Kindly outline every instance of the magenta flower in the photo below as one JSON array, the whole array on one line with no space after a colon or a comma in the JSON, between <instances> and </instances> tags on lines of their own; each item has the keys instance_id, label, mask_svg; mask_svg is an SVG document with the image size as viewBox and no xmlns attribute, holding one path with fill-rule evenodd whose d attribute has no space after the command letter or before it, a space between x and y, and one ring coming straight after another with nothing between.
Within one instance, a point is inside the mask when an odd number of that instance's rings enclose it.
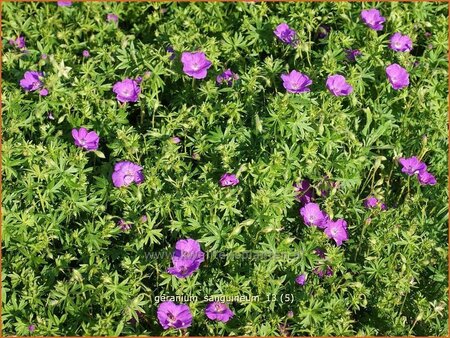
<instances>
[{"instance_id":1,"label":"magenta flower","mask_svg":"<svg viewBox=\"0 0 450 338\"><path fill-rule=\"evenodd\" d=\"M298 183L294 183L294 189L297 194L295 198L300 202L304 204L311 202L312 198L313 198L314 192L310 185L310 182L307 180L302 180L302 181Z\"/></svg>"},{"instance_id":2,"label":"magenta flower","mask_svg":"<svg viewBox=\"0 0 450 338\"><path fill-rule=\"evenodd\" d=\"M389 48L390 48L395 51L404 52L411 51L413 47L412 46L412 42L410 38L406 35L402 35L401 33L397 32L391 36L390 41Z\"/></svg>"},{"instance_id":3,"label":"magenta flower","mask_svg":"<svg viewBox=\"0 0 450 338\"><path fill-rule=\"evenodd\" d=\"M408 86L409 84L409 75L407 71L403 68L397 64L393 64L387 67L386 68L386 72L388 79L392 86L394 90L398 90Z\"/></svg>"},{"instance_id":4,"label":"magenta flower","mask_svg":"<svg viewBox=\"0 0 450 338\"><path fill-rule=\"evenodd\" d=\"M364 206L367 208L373 208L377 206L379 201L378 200L378 199L373 196L370 196L364 200Z\"/></svg>"},{"instance_id":5,"label":"magenta flower","mask_svg":"<svg viewBox=\"0 0 450 338\"><path fill-rule=\"evenodd\" d=\"M131 224L127 223L122 219L120 219L117 224L121 230L122 231L127 231L131 229Z\"/></svg>"},{"instance_id":6,"label":"magenta flower","mask_svg":"<svg viewBox=\"0 0 450 338\"><path fill-rule=\"evenodd\" d=\"M326 82L326 85L328 89L333 95L338 96L346 96L350 94L353 90L353 87L348 83L346 81L345 77L341 75L331 75L333 76L328 76L328 78Z\"/></svg>"},{"instance_id":7,"label":"magenta flower","mask_svg":"<svg viewBox=\"0 0 450 338\"><path fill-rule=\"evenodd\" d=\"M281 78L283 81L283 85L286 90L291 93L299 93L308 92L311 90L308 88L312 83L312 82L308 76L301 73L295 70L293 70L288 74L283 74L282 73Z\"/></svg>"},{"instance_id":8,"label":"magenta flower","mask_svg":"<svg viewBox=\"0 0 450 338\"><path fill-rule=\"evenodd\" d=\"M175 144L177 144L181 142L181 139L179 137L175 136L171 138L170 141Z\"/></svg>"},{"instance_id":9,"label":"magenta flower","mask_svg":"<svg viewBox=\"0 0 450 338\"><path fill-rule=\"evenodd\" d=\"M357 49L351 50L353 49L347 49L346 51L345 49L347 59L351 62L355 62L356 61L356 57L362 55L362 53Z\"/></svg>"},{"instance_id":10,"label":"magenta flower","mask_svg":"<svg viewBox=\"0 0 450 338\"><path fill-rule=\"evenodd\" d=\"M186 239L177 241L174 252L172 258L173 267L168 268L168 272L173 275L179 278L184 278L190 276L194 272L199 269L200 264L204 261L204 253L201 249L199 242L195 240L191 239Z\"/></svg>"},{"instance_id":11,"label":"magenta flower","mask_svg":"<svg viewBox=\"0 0 450 338\"><path fill-rule=\"evenodd\" d=\"M333 275L333 271L331 267L327 265L325 270L322 268L317 268L313 269L313 273L317 275L319 278L323 278L324 276L329 277Z\"/></svg>"},{"instance_id":12,"label":"magenta flower","mask_svg":"<svg viewBox=\"0 0 450 338\"><path fill-rule=\"evenodd\" d=\"M346 221L343 219L339 219L336 221L332 221L330 220L327 224L325 229L324 232L327 236L329 238L334 240L338 246L342 245L343 241L344 241L348 240L347 225Z\"/></svg>"},{"instance_id":13,"label":"magenta flower","mask_svg":"<svg viewBox=\"0 0 450 338\"><path fill-rule=\"evenodd\" d=\"M307 203L305 206L300 209L300 213L303 218L304 223L308 226L316 226L320 228L325 228L327 223L329 219L328 215L320 209L319 205L315 203Z\"/></svg>"},{"instance_id":14,"label":"magenta flower","mask_svg":"<svg viewBox=\"0 0 450 338\"><path fill-rule=\"evenodd\" d=\"M34 332L35 330L35 326L36 325L32 324L28 326L28 330L31 332Z\"/></svg>"},{"instance_id":15,"label":"magenta flower","mask_svg":"<svg viewBox=\"0 0 450 338\"><path fill-rule=\"evenodd\" d=\"M423 171L418 174L418 179L420 184L423 185L435 185L437 182L435 178L432 174L427 171Z\"/></svg>"},{"instance_id":16,"label":"magenta flower","mask_svg":"<svg viewBox=\"0 0 450 338\"><path fill-rule=\"evenodd\" d=\"M114 171L112 175L112 180L115 187L119 187L128 186L132 183L140 184L144 181L144 177L142 172L143 168L138 165L128 161L122 161L115 164Z\"/></svg>"},{"instance_id":17,"label":"magenta flower","mask_svg":"<svg viewBox=\"0 0 450 338\"><path fill-rule=\"evenodd\" d=\"M234 174L226 173L222 175L219 181L219 182L222 187L233 186L237 185L240 181L239 180Z\"/></svg>"},{"instance_id":18,"label":"magenta flower","mask_svg":"<svg viewBox=\"0 0 450 338\"><path fill-rule=\"evenodd\" d=\"M25 40L25 38L21 36L20 36L15 39L13 39L9 40L9 44L16 47L16 48L23 49L26 47Z\"/></svg>"},{"instance_id":19,"label":"magenta flower","mask_svg":"<svg viewBox=\"0 0 450 338\"><path fill-rule=\"evenodd\" d=\"M427 168L426 164L422 162L415 156L408 158L401 158L400 157L399 162L402 166L402 172L407 174L407 175L411 176L425 172Z\"/></svg>"},{"instance_id":20,"label":"magenta flower","mask_svg":"<svg viewBox=\"0 0 450 338\"><path fill-rule=\"evenodd\" d=\"M122 103L127 102L137 102L141 90L139 86L135 80L129 79L127 78L122 81L118 82L114 85L112 90L116 95L117 100Z\"/></svg>"},{"instance_id":21,"label":"magenta flower","mask_svg":"<svg viewBox=\"0 0 450 338\"><path fill-rule=\"evenodd\" d=\"M380 13L377 9L371 9L367 10L363 10L360 15L362 20L366 25L367 26L372 29L378 31L383 29L383 24L385 21L385 19Z\"/></svg>"},{"instance_id":22,"label":"magenta flower","mask_svg":"<svg viewBox=\"0 0 450 338\"><path fill-rule=\"evenodd\" d=\"M20 80L20 86L26 91L35 91L42 88L43 84L41 80L42 80L43 76L42 72L34 71L26 71L24 75L23 79Z\"/></svg>"},{"instance_id":23,"label":"magenta flower","mask_svg":"<svg viewBox=\"0 0 450 338\"><path fill-rule=\"evenodd\" d=\"M159 304L157 312L157 317L160 323L164 329L174 328L177 329L182 329L187 328L191 325L193 318L189 308L186 304L182 304L178 305L170 301Z\"/></svg>"},{"instance_id":24,"label":"magenta flower","mask_svg":"<svg viewBox=\"0 0 450 338\"><path fill-rule=\"evenodd\" d=\"M289 44L294 46L297 44L296 31L292 29L285 23L282 23L278 25L274 31L274 33L277 37L280 40L286 44Z\"/></svg>"},{"instance_id":25,"label":"magenta flower","mask_svg":"<svg viewBox=\"0 0 450 338\"><path fill-rule=\"evenodd\" d=\"M57 1L57 5L61 7L67 7L72 5L72 1Z\"/></svg>"},{"instance_id":26,"label":"magenta flower","mask_svg":"<svg viewBox=\"0 0 450 338\"><path fill-rule=\"evenodd\" d=\"M112 22L113 22L117 23L118 21L118 16L116 14L110 13L108 15L107 13L106 19L107 17L107 21Z\"/></svg>"},{"instance_id":27,"label":"magenta flower","mask_svg":"<svg viewBox=\"0 0 450 338\"><path fill-rule=\"evenodd\" d=\"M173 47L172 46L168 46L166 49L166 53L167 52L170 54L169 59L170 60L172 61L176 56L176 53Z\"/></svg>"},{"instance_id":28,"label":"magenta flower","mask_svg":"<svg viewBox=\"0 0 450 338\"><path fill-rule=\"evenodd\" d=\"M47 96L49 92L48 89L44 88L40 90L39 93L40 96Z\"/></svg>"},{"instance_id":29,"label":"magenta flower","mask_svg":"<svg viewBox=\"0 0 450 338\"><path fill-rule=\"evenodd\" d=\"M221 74L216 77L216 83L219 85L226 83L229 86L231 86L233 82L233 80L238 80L239 78L239 76L231 71L231 69L227 69Z\"/></svg>"},{"instance_id":30,"label":"magenta flower","mask_svg":"<svg viewBox=\"0 0 450 338\"><path fill-rule=\"evenodd\" d=\"M308 277L304 274L301 274L297 276L295 280L296 283L302 286L306 284L307 278Z\"/></svg>"},{"instance_id":31,"label":"magenta flower","mask_svg":"<svg viewBox=\"0 0 450 338\"><path fill-rule=\"evenodd\" d=\"M88 131L88 130L84 128L79 128L81 129L72 129L72 135L74 139L74 142L77 147L80 147L88 151L95 150L97 150L99 145L99 138L98 134L94 131Z\"/></svg>"},{"instance_id":32,"label":"magenta flower","mask_svg":"<svg viewBox=\"0 0 450 338\"><path fill-rule=\"evenodd\" d=\"M195 53L187 52L183 52L181 56L181 61L183 64L183 72L188 75L196 79L204 79L207 75L207 70L211 67L212 63L208 60L203 52L193 52Z\"/></svg>"},{"instance_id":33,"label":"magenta flower","mask_svg":"<svg viewBox=\"0 0 450 338\"><path fill-rule=\"evenodd\" d=\"M83 56L83 57L87 58L91 55L90 54L88 50L83 50L82 54Z\"/></svg>"},{"instance_id":34,"label":"magenta flower","mask_svg":"<svg viewBox=\"0 0 450 338\"><path fill-rule=\"evenodd\" d=\"M231 311L227 304L219 302L211 302L206 306L205 310L205 314L209 319L218 321L225 322L229 321L234 315L233 311Z\"/></svg>"}]
</instances>

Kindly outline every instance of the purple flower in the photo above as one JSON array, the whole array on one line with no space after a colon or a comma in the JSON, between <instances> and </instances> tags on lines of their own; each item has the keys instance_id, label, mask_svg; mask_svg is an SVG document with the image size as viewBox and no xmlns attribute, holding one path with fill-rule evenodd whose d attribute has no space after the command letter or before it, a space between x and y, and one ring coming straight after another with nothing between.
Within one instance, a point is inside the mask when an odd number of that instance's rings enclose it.
<instances>
[{"instance_id":1,"label":"purple flower","mask_svg":"<svg viewBox=\"0 0 450 338\"><path fill-rule=\"evenodd\" d=\"M347 59L351 62L355 62L356 61L356 57L362 55L362 53L357 49L347 49L346 51L345 49Z\"/></svg>"},{"instance_id":2,"label":"purple flower","mask_svg":"<svg viewBox=\"0 0 450 338\"><path fill-rule=\"evenodd\" d=\"M338 96L346 96L350 94L353 90L353 87L348 83L346 81L345 77L341 75L331 75L333 76L328 76L328 78L326 82L326 85L328 89L333 95Z\"/></svg>"},{"instance_id":3,"label":"purple flower","mask_svg":"<svg viewBox=\"0 0 450 338\"><path fill-rule=\"evenodd\" d=\"M122 231L127 231L131 229L131 224L126 223L123 219L120 219L117 224L121 230Z\"/></svg>"},{"instance_id":4,"label":"purple flower","mask_svg":"<svg viewBox=\"0 0 450 338\"><path fill-rule=\"evenodd\" d=\"M110 13L108 15L107 13L106 19L107 17L107 21L112 22L113 22L117 23L118 21L118 16L116 14Z\"/></svg>"},{"instance_id":5,"label":"purple flower","mask_svg":"<svg viewBox=\"0 0 450 338\"><path fill-rule=\"evenodd\" d=\"M40 90L39 93L40 96L47 96L49 92L48 89L44 88Z\"/></svg>"},{"instance_id":6,"label":"purple flower","mask_svg":"<svg viewBox=\"0 0 450 338\"><path fill-rule=\"evenodd\" d=\"M135 80L129 79L127 78L122 81L118 82L114 85L112 90L116 95L117 100L123 103L126 102L137 102L141 90L139 86Z\"/></svg>"},{"instance_id":7,"label":"purple flower","mask_svg":"<svg viewBox=\"0 0 450 338\"><path fill-rule=\"evenodd\" d=\"M298 183L294 183L294 189L297 194L295 198L300 202L304 204L311 202L314 192L310 185L310 182L307 180L302 180L302 181Z\"/></svg>"},{"instance_id":8,"label":"purple flower","mask_svg":"<svg viewBox=\"0 0 450 338\"><path fill-rule=\"evenodd\" d=\"M24 75L23 79L20 80L20 85L24 90L29 91L35 91L42 88L43 84L41 80L43 76L42 72L34 71L26 71Z\"/></svg>"},{"instance_id":9,"label":"purple flower","mask_svg":"<svg viewBox=\"0 0 450 338\"><path fill-rule=\"evenodd\" d=\"M331 267L329 266L328 265L324 271L323 267L322 269L318 268L313 269L313 273L317 275L319 278L323 278L324 276L329 277L333 275L333 271Z\"/></svg>"},{"instance_id":10,"label":"purple flower","mask_svg":"<svg viewBox=\"0 0 450 338\"><path fill-rule=\"evenodd\" d=\"M295 280L296 283L302 286L306 284L307 276L305 274L301 274L297 276Z\"/></svg>"},{"instance_id":11,"label":"purple flower","mask_svg":"<svg viewBox=\"0 0 450 338\"><path fill-rule=\"evenodd\" d=\"M233 82L233 80L238 80L239 78L239 76L231 71L231 69L227 69L221 74L216 77L216 81L218 85L224 84L225 83L229 86L231 86Z\"/></svg>"},{"instance_id":12,"label":"purple flower","mask_svg":"<svg viewBox=\"0 0 450 338\"><path fill-rule=\"evenodd\" d=\"M282 23L278 25L274 31L274 34L283 42L294 46L297 44L296 31L292 29L285 23Z\"/></svg>"},{"instance_id":13,"label":"purple flower","mask_svg":"<svg viewBox=\"0 0 450 338\"><path fill-rule=\"evenodd\" d=\"M368 10L363 10L361 13L361 18L364 23L370 28L374 30L378 31L383 29L383 23L385 22L385 18L381 16L380 12L376 9L370 9Z\"/></svg>"},{"instance_id":14,"label":"purple flower","mask_svg":"<svg viewBox=\"0 0 450 338\"><path fill-rule=\"evenodd\" d=\"M9 40L9 44L10 44L16 47L16 48L23 49L26 47L25 40L25 38L21 36L20 36L15 39L13 39Z\"/></svg>"},{"instance_id":15,"label":"purple flower","mask_svg":"<svg viewBox=\"0 0 450 338\"><path fill-rule=\"evenodd\" d=\"M328 222L324 232L327 236L329 238L334 240L338 246L342 245L342 242L348 240L347 225L346 221L343 219L339 219L336 221L331 221L331 220Z\"/></svg>"},{"instance_id":16,"label":"purple flower","mask_svg":"<svg viewBox=\"0 0 450 338\"><path fill-rule=\"evenodd\" d=\"M187 328L191 325L193 318L189 308L186 304L182 304L178 305L170 301L159 304L157 312L157 317L160 323L164 329L174 328L179 329Z\"/></svg>"},{"instance_id":17,"label":"purple flower","mask_svg":"<svg viewBox=\"0 0 450 338\"><path fill-rule=\"evenodd\" d=\"M99 145L99 138L98 134L94 131L88 131L88 130L84 128L79 128L81 129L72 129L72 137L73 135L75 145L89 151L93 150L97 150Z\"/></svg>"},{"instance_id":18,"label":"purple flower","mask_svg":"<svg viewBox=\"0 0 450 338\"><path fill-rule=\"evenodd\" d=\"M199 242L195 240L191 239L186 239L177 241L174 252L172 258L173 267L168 268L168 272L173 275L179 278L184 278L189 276L198 269L200 265L204 260L204 253L201 249Z\"/></svg>"},{"instance_id":19,"label":"purple flower","mask_svg":"<svg viewBox=\"0 0 450 338\"><path fill-rule=\"evenodd\" d=\"M320 25L317 31L317 35L318 39L322 39L326 38L329 34L331 30L330 26L326 25Z\"/></svg>"},{"instance_id":20,"label":"purple flower","mask_svg":"<svg viewBox=\"0 0 450 338\"><path fill-rule=\"evenodd\" d=\"M173 61L172 60L176 57L176 55L175 51L172 46L168 46L166 49L167 52L171 54L169 58L169 60Z\"/></svg>"},{"instance_id":21,"label":"purple flower","mask_svg":"<svg viewBox=\"0 0 450 338\"><path fill-rule=\"evenodd\" d=\"M41 54L41 59L45 60L46 58L47 60L47 54L43 53L45 54Z\"/></svg>"},{"instance_id":22,"label":"purple flower","mask_svg":"<svg viewBox=\"0 0 450 338\"><path fill-rule=\"evenodd\" d=\"M205 310L205 314L209 319L224 322L226 322L234 316L234 314L230 309L227 304L219 302L211 302L206 306Z\"/></svg>"},{"instance_id":23,"label":"purple flower","mask_svg":"<svg viewBox=\"0 0 450 338\"><path fill-rule=\"evenodd\" d=\"M310 91L311 90L307 87L312 84L312 82L308 76L301 73L295 70L294 70L287 74L283 74L282 73L281 78L283 81L283 85L286 90L291 93L301 93Z\"/></svg>"},{"instance_id":24,"label":"purple flower","mask_svg":"<svg viewBox=\"0 0 450 338\"><path fill-rule=\"evenodd\" d=\"M222 187L233 186L237 185L240 181L239 180L234 174L226 173L222 175L219 181L219 182Z\"/></svg>"},{"instance_id":25,"label":"purple flower","mask_svg":"<svg viewBox=\"0 0 450 338\"><path fill-rule=\"evenodd\" d=\"M409 75L407 71L403 68L397 64L393 64L387 67L386 68L386 72L388 79L392 86L394 90L398 90L408 86L409 84Z\"/></svg>"},{"instance_id":26,"label":"purple flower","mask_svg":"<svg viewBox=\"0 0 450 338\"><path fill-rule=\"evenodd\" d=\"M207 75L207 70L211 67L212 63L208 60L203 52L193 52L195 53L187 52L183 52L181 56L181 61L183 64L183 72L188 75L196 79L204 79Z\"/></svg>"},{"instance_id":27,"label":"purple flower","mask_svg":"<svg viewBox=\"0 0 450 338\"><path fill-rule=\"evenodd\" d=\"M83 56L83 57L87 58L91 55L90 54L88 50L83 50L82 54Z\"/></svg>"},{"instance_id":28,"label":"purple flower","mask_svg":"<svg viewBox=\"0 0 450 338\"><path fill-rule=\"evenodd\" d=\"M148 218L146 215L142 215L140 219L141 222L143 223L147 222Z\"/></svg>"},{"instance_id":29,"label":"purple flower","mask_svg":"<svg viewBox=\"0 0 450 338\"><path fill-rule=\"evenodd\" d=\"M422 171L424 172L419 172L418 177L419 183L422 185L435 185L437 182L435 178L432 174L427 171Z\"/></svg>"},{"instance_id":30,"label":"purple flower","mask_svg":"<svg viewBox=\"0 0 450 338\"><path fill-rule=\"evenodd\" d=\"M316 226L320 228L325 228L326 225L329 219L327 214L321 210L318 204L314 203L307 203L305 206L300 209L300 213L303 218L304 223L309 226Z\"/></svg>"},{"instance_id":31,"label":"purple flower","mask_svg":"<svg viewBox=\"0 0 450 338\"><path fill-rule=\"evenodd\" d=\"M291 309L289 312L288 310L287 317L289 318L293 318L294 317L294 313Z\"/></svg>"},{"instance_id":32,"label":"purple flower","mask_svg":"<svg viewBox=\"0 0 450 338\"><path fill-rule=\"evenodd\" d=\"M132 183L140 184L144 181L144 177L142 172L143 168L138 165L128 161L122 161L115 164L114 171L112 175L112 180L115 187L119 187L128 186Z\"/></svg>"},{"instance_id":33,"label":"purple flower","mask_svg":"<svg viewBox=\"0 0 450 338\"><path fill-rule=\"evenodd\" d=\"M314 251L314 252L319 258L324 259L326 258L326 255L325 251L319 248L316 248Z\"/></svg>"},{"instance_id":34,"label":"purple flower","mask_svg":"<svg viewBox=\"0 0 450 338\"><path fill-rule=\"evenodd\" d=\"M181 142L181 139L179 137L175 136L171 138L170 141L175 144L177 144Z\"/></svg>"},{"instance_id":35,"label":"purple flower","mask_svg":"<svg viewBox=\"0 0 450 338\"><path fill-rule=\"evenodd\" d=\"M406 35L402 35L401 33L397 32L391 36L390 41L389 48L393 49L391 50L402 52L411 51L413 47L412 46L412 42L410 38Z\"/></svg>"},{"instance_id":36,"label":"purple flower","mask_svg":"<svg viewBox=\"0 0 450 338\"><path fill-rule=\"evenodd\" d=\"M28 326L28 330L31 332L34 332L35 330L35 326L36 325L32 324Z\"/></svg>"},{"instance_id":37,"label":"purple flower","mask_svg":"<svg viewBox=\"0 0 450 338\"><path fill-rule=\"evenodd\" d=\"M373 196L370 196L364 200L364 206L367 208L372 208L376 207L378 203L378 199Z\"/></svg>"},{"instance_id":38,"label":"purple flower","mask_svg":"<svg viewBox=\"0 0 450 338\"><path fill-rule=\"evenodd\" d=\"M426 38L430 38L432 35L432 33L430 32L425 32L424 35Z\"/></svg>"},{"instance_id":39,"label":"purple flower","mask_svg":"<svg viewBox=\"0 0 450 338\"><path fill-rule=\"evenodd\" d=\"M72 1L57 1L58 6L63 7L67 7L72 5Z\"/></svg>"},{"instance_id":40,"label":"purple flower","mask_svg":"<svg viewBox=\"0 0 450 338\"><path fill-rule=\"evenodd\" d=\"M412 157L408 158L401 158L400 157L399 162L402 166L402 172L407 174L410 176L417 174L419 174L425 172L427 168L426 164L422 162L415 156Z\"/></svg>"}]
</instances>

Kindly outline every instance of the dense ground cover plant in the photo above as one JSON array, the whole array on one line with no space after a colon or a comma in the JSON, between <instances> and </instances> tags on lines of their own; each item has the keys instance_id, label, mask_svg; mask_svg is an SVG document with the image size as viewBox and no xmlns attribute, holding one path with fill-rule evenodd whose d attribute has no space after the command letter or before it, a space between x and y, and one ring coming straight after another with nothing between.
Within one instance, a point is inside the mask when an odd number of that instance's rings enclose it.
<instances>
[{"instance_id":1,"label":"dense ground cover plant","mask_svg":"<svg viewBox=\"0 0 450 338\"><path fill-rule=\"evenodd\" d=\"M7 3L2 6L3 43L2 80L3 144L2 148L3 334L34 335L441 335L447 334L447 92L447 3L74 3L62 1L55 3Z\"/></svg>"}]
</instances>

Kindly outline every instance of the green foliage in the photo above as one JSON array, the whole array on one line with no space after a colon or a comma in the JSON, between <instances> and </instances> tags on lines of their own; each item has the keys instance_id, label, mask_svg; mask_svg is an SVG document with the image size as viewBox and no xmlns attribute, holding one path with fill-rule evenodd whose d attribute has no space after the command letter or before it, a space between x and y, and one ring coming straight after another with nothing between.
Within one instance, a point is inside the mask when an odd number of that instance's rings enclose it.
<instances>
[{"instance_id":1,"label":"green foliage","mask_svg":"<svg viewBox=\"0 0 450 338\"><path fill-rule=\"evenodd\" d=\"M2 153L3 323L4 335L29 335L28 325L36 324L35 335L181 335L177 330L164 331L156 319L156 296L183 295L197 296L199 301L187 302L194 316L189 335L424 335L447 335L447 262L448 178L447 141L448 51L447 3L376 3L386 20L384 31L377 33L364 26L358 16L367 3L75 3L70 7L59 7L54 3L4 3L2 17L3 39L2 84L3 140ZM330 180L339 184L317 200L332 217L347 219L350 240L338 248L317 229L305 226L299 216L292 183L307 177L318 194ZM208 257L199 270L187 279L177 279L166 272L176 240L189 237L199 240ZM235 317L226 324L209 321L204 315L205 295L260 297L252 301L231 303ZM121 189L112 187L111 174L115 162L130 160L144 167L145 183ZM436 186L422 186L402 173L397 158L419 155L438 180ZM180 52L200 50L213 62L206 79L193 81L181 71ZM138 104L119 105L111 88L115 82L152 72L141 84L142 91ZM312 78L311 93L295 95L285 92L279 75L294 68ZM70 131L81 126L97 131L100 136L99 153L88 153L74 146ZM49 96L23 92L18 83L27 69L45 72ZM411 86L395 92L386 79L385 66L397 62L409 71ZM328 74L342 73L355 89L350 97L334 97L324 88ZM272 32L280 22L286 22L299 33L300 43L296 49L278 42ZM412 37L414 49L411 53L395 53L387 47L390 35L399 31ZM216 87L215 76L229 67L241 77L232 87ZM383 200L389 208L383 212L363 208L363 201L370 193ZM238 174L240 185L222 189L217 182L225 171ZM26 55L6 43L20 34L26 37ZM345 49L360 49L362 54L354 64L346 62ZM237 257L247 251L280 254L256 259ZM334 276L319 279L312 270L332 266ZM332 31L326 39L316 38L319 25L328 24ZM295 276L305 271L309 280L304 287L295 284ZM117 225L119 218L133 224L129 232L121 232ZM105 21L108 13L118 14L119 25ZM318 246L328 253L324 260L313 253ZM178 53L174 61L170 61L169 44ZM169 141L174 134L183 140L179 145ZM91 58L81 56L84 49L90 50Z\"/></svg>"}]
</instances>

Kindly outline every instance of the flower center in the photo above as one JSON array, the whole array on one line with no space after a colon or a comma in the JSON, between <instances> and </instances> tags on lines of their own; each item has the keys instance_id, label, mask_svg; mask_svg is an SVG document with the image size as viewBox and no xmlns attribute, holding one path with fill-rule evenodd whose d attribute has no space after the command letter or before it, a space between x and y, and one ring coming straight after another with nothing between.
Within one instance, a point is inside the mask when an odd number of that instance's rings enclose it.
<instances>
[{"instance_id":1,"label":"flower center","mask_svg":"<svg viewBox=\"0 0 450 338\"><path fill-rule=\"evenodd\" d=\"M175 316L171 313L169 312L167 315L167 316L169 323L173 323L177 321L176 320Z\"/></svg>"},{"instance_id":2,"label":"flower center","mask_svg":"<svg viewBox=\"0 0 450 338\"><path fill-rule=\"evenodd\" d=\"M198 63L194 63L193 62L192 67L194 71L198 71L200 67Z\"/></svg>"}]
</instances>

